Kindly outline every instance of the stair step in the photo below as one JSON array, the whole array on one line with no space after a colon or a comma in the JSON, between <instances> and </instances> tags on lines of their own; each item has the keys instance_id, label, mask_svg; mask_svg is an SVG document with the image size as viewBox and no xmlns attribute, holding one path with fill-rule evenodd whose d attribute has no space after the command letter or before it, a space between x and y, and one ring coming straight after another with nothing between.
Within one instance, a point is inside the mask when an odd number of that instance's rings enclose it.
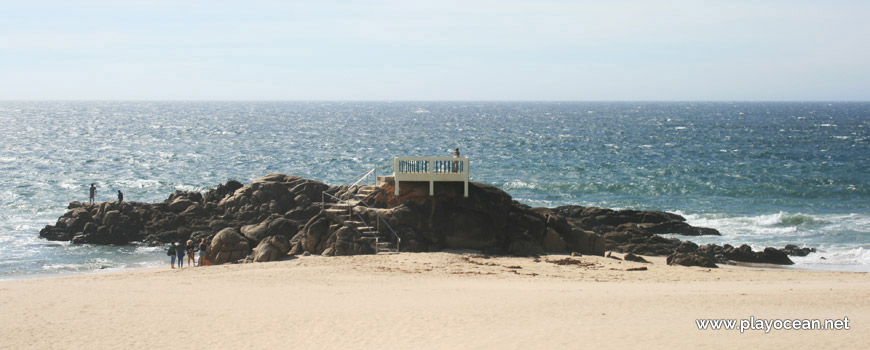
<instances>
[{"instance_id":1,"label":"stair step","mask_svg":"<svg viewBox=\"0 0 870 350\"><path fill-rule=\"evenodd\" d=\"M359 231L368 231L377 232L375 231L374 231L375 227L367 226L359 226L355 228Z\"/></svg>"},{"instance_id":2,"label":"stair step","mask_svg":"<svg viewBox=\"0 0 870 350\"><path fill-rule=\"evenodd\" d=\"M334 208L331 208L327 209L322 210L327 213L341 213L345 214L348 213L348 209L340 209Z\"/></svg>"}]
</instances>

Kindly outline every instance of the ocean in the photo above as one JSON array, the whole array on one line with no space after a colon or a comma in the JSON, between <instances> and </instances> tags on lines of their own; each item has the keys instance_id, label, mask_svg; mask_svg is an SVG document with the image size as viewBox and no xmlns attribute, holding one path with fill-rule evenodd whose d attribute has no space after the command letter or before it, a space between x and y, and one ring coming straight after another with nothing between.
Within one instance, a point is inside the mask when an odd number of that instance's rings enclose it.
<instances>
[{"instance_id":1,"label":"ocean","mask_svg":"<svg viewBox=\"0 0 870 350\"><path fill-rule=\"evenodd\" d=\"M685 216L692 225L718 228L722 237L678 237L700 243L750 244L754 249L791 244L819 249L806 257L793 257L797 268L870 271L870 103L825 102L413 102L0 102L0 258L0 280L168 265L162 247L76 245L39 239L38 231L64 213L69 201L87 201L90 182L98 185L97 201L113 200L120 189L128 201L161 202L176 190L205 191L231 179L246 182L275 171L338 185L377 167L381 174L390 173L393 156L449 156L455 147L470 158L471 181L494 185L510 193L517 201L533 206L575 205L674 212Z\"/></svg>"}]
</instances>

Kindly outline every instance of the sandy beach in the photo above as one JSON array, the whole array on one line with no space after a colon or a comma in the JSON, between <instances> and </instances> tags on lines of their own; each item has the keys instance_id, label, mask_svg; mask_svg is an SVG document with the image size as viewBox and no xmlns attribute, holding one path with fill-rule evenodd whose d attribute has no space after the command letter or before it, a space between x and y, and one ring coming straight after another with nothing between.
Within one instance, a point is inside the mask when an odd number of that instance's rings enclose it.
<instances>
[{"instance_id":1,"label":"sandy beach","mask_svg":"<svg viewBox=\"0 0 870 350\"><path fill-rule=\"evenodd\" d=\"M0 304L3 310L0 325L0 348L21 349L211 348L392 349L507 349L608 347L613 348L752 348L791 347L812 348L864 348L870 339L870 276L865 273L724 266L718 269L666 266L663 258L649 258L651 265L601 257L554 255L539 258L493 257L467 252L410 253L341 257L302 256L279 262L178 269L163 268L0 282ZM850 330L725 330L699 330L695 319L750 319L849 319ZM645 272L628 270L646 266Z\"/></svg>"}]
</instances>

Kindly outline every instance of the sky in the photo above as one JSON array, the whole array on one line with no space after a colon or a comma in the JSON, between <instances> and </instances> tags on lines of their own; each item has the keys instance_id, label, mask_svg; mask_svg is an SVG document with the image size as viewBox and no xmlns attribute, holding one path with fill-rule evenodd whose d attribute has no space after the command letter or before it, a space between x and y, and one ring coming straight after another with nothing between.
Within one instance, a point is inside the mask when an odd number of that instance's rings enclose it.
<instances>
[{"instance_id":1,"label":"sky","mask_svg":"<svg viewBox=\"0 0 870 350\"><path fill-rule=\"evenodd\" d=\"M619 1L448 1L331 1L161 1L80 1L0 0L0 100L201 100L562 101L870 101L870 1Z\"/></svg>"}]
</instances>

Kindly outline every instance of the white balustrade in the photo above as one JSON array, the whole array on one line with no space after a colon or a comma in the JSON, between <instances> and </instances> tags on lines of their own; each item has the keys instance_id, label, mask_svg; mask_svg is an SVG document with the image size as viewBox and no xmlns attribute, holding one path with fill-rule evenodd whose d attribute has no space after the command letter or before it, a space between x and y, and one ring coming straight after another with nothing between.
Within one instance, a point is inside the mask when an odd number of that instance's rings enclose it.
<instances>
[{"instance_id":1,"label":"white balustrade","mask_svg":"<svg viewBox=\"0 0 870 350\"><path fill-rule=\"evenodd\" d=\"M395 193L398 197L400 182L406 181L429 182L430 186L430 195L434 195L434 182L464 182L464 196L468 198L469 164L469 158L465 157L454 158L452 157L394 157L394 168Z\"/></svg>"}]
</instances>

